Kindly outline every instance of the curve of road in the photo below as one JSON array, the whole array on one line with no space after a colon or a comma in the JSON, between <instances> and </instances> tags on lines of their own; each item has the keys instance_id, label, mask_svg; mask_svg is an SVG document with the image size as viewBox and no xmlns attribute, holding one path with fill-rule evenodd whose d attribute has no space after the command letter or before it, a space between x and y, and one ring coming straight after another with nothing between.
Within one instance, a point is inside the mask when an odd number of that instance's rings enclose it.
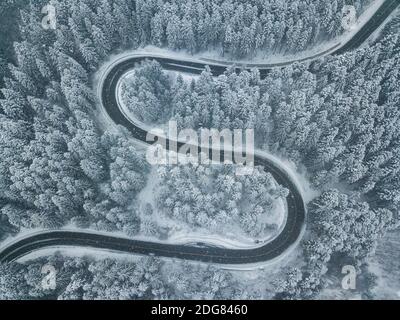
<instances>
[{"instance_id":1,"label":"curve of road","mask_svg":"<svg viewBox=\"0 0 400 320\"><path fill-rule=\"evenodd\" d=\"M270 172L278 183L290 191L287 200L288 218L282 231L275 239L260 247L249 249L229 249L213 247L202 247L167 244L135 240L85 232L63 231L49 231L38 234L27 236L12 243L2 249L0 253L0 262L11 262L40 249L59 246L77 246L116 251L125 253L151 255L220 264L236 265L257 263L269 261L279 257L299 240L304 226L306 212L304 202L299 189L286 171L275 162L268 158L255 153L255 166L263 166L266 171ZM156 56L150 55L134 56L123 60L116 64L109 70L102 83L101 98L102 106L114 123L126 127L136 139L142 142L146 142L146 130L126 117L119 107L116 94L119 79L143 60L148 58L157 60L165 69L195 74L200 74L208 64L214 76L218 76L226 70L227 66L218 63L190 60L176 60L172 58ZM367 24L347 43L329 54L341 54L359 46L373 33L400 4L400 0L387 0L377 11ZM268 65L247 65L241 67L259 67L262 78L274 67L282 67L282 64ZM221 150L221 160L225 156Z\"/></svg>"}]
</instances>

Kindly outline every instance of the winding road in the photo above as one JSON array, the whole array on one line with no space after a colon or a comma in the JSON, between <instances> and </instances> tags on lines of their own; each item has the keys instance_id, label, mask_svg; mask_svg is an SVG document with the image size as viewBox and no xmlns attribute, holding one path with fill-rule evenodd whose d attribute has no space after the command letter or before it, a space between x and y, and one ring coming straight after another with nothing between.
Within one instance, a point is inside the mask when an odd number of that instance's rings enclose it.
<instances>
[{"instance_id":1,"label":"winding road","mask_svg":"<svg viewBox=\"0 0 400 320\"><path fill-rule=\"evenodd\" d=\"M306 211L304 202L300 191L291 177L278 163L255 152L255 166L263 166L266 171L271 173L275 180L282 186L288 189L287 206L288 213L286 223L280 234L271 241L260 247L249 249L230 249L206 246L179 245L142 241L86 232L62 231L48 231L26 236L18 239L2 248L0 252L0 262L11 262L40 249L54 247L81 247L110 250L122 253L151 255L226 265L238 265L260 263L270 261L281 256L297 243L300 238L305 225ZM162 65L164 69L195 74L199 74L205 69L206 65L210 67L212 74L217 76L225 72L227 65L216 61L177 60L173 58L147 54L145 55L134 55L116 62L107 71L101 83L101 103L104 110L113 122L128 129L136 140L146 143L146 130L139 124L127 118L119 106L116 95L118 83L122 76L134 68L140 62L145 59L155 59ZM346 44L334 48L329 54L341 54L358 47L371 35L400 4L400 0L387 0L363 28ZM258 67L262 77L275 67L281 67L287 64L259 65L245 64L242 68ZM326 54L325 52L310 58L314 58ZM224 155L221 151L221 158L223 161Z\"/></svg>"}]
</instances>

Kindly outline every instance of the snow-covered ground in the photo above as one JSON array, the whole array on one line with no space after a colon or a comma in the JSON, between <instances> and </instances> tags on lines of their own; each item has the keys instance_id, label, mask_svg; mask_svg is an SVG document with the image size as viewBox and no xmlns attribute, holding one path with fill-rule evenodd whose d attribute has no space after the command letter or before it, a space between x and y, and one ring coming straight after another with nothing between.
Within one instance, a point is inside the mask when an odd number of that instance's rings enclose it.
<instances>
[{"instance_id":1,"label":"snow-covered ground","mask_svg":"<svg viewBox=\"0 0 400 320\"><path fill-rule=\"evenodd\" d=\"M140 127L149 131L156 129L160 129L162 130L166 129L167 125L166 124L152 123L146 123L139 119L138 118L128 105L124 102L122 90L122 84L124 83L129 86L129 79L135 75L135 70L130 70L122 76L119 80L117 84L116 92L118 105L123 114L135 124L140 124ZM179 74L183 79L183 80L190 83L193 79L195 80L200 76L182 72L170 71L164 71L170 78L172 82L175 82Z\"/></svg>"},{"instance_id":2,"label":"snow-covered ground","mask_svg":"<svg viewBox=\"0 0 400 320\"><path fill-rule=\"evenodd\" d=\"M368 265L367 271L377 276L376 285L370 288L371 298L375 300L400 300L400 229L389 232L379 241L377 248L374 254L370 256L366 262ZM361 291L366 289L359 288L364 284L359 279L365 275L361 273L358 274L356 280L356 290L346 290L342 288L341 282L345 276L338 271L326 279L327 288L323 289L317 299L351 300L362 300Z\"/></svg>"},{"instance_id":3,"label":"snow-covered ground","mask_svg":"<svg viewBox=\"0 0 400 320\"><path fill-rule=\"evenodd\" d=\"M380 35L388 23L395 17L396 17L400 16L400 9L399 7L393 11L385 21L381 25L368 39L362 46L363 47L365 47L370 44L377 40L377 39Z\"/></svg>"},{"instance_id":4,"label":"snow-covered ground","mask_svg":"<svg viewBox=\"0 0 400 320\"><path fill-rule=\"evenodd\" d=\"M17 260L20 262L27 262L45 256L50 256L59 251L63 256L70 257L83 257L87 256L97 260L112 258L135 262L142 255L125 253L108 249L102 249L87 247L74 247L59 245L36 250ZM301 254L296 242L282 255L274 259L265 262L237 265L227 265L211 264L223 269L234 271L241 271L272 270L277 270L276 263L280 262L280 265L286 265L295 259L300 259ZM132 239L162 243L177 244L183 244L179 241L175 243L175 239L165 240L160 240L156 238L144 237L139 236L132 238L128 237L122 232L107 232L90 229L81 229L71 225L59 229L65 231L91 233L93 234L118 237L125 239ZM50 230L38 229L23 230L15 237L9 237L0 244L0 248L3 248L30 236L37 235ZM249 249L249 247L243 247L241 243L228 241L224 238L209 239L210 244L215 244L223 247L237 249ZM163 257L162 259L168 261L180 261L179 259ZM211 263L196 262L192 263L208 265ZM294 252L298 254L292 254Z\"/></svg>"},{"instance_id":5,"label":"snow-covered ground","mask_svg":"<svg viewBox=\"0 0 400 320\"><path fill-rule=\"evenodd\" d=\"M368 23L371 18L386 0L375 0L368 6L358 18L355 24L348 30L339 36L329 41L320 43L312 48L304 51L285 55L279 54L279 55L268 52L261 52L250 59L237 59L228 61L221 58L220 50L210 50L198 53L194 55L190 54L183 50L170 52L170 50L152 46L147 46L134 51L139 54L146 53L162 57L167 55L169 57L173 56L175 59L191 61L193 60L200 61L212 60L216 64L226 65L226 63L253 64L266 64L285 63L289 64L301 60L311 60L317 55L324 53L323 55L328 55L333 51L345 45L348 41L352 39L357 32ZM116 56L112 57L110 61L120 58L130 52L126 52Z\"/></svg>"},{"instance_id":6,"label":"snow-covered ground","mask_svg":"<svg viewBox=\"0 0 400 320\"><path fill-rule=\"evenodd\" d=\"M358 18L355 24L348 30L339 36L331 40L319 44L310 49L290 54L285 55L262 51L259 51L255 56L250 59L237 59L228 61L232 63L253 64L264 64L287 63L289 64L301 60L312 60L317 54L324 53L323 55L328 55L333 51L342 47L366 24L386 0L376 0L371 2L371 3ZM201 57L200 59L211 60L214 62L218 61L226 63L227 61L222 61L220 52L221 50L210 51L212 50L199 53L197 55ZM387 21L391 19L388 17ZM376 34L378 31L373 34Z\"/></svg>"},{"instance_id":7,"label":"snow-covered ground","mask_svg":"<svg viewBox=\"0 0 400 320\"><path fill-rule=\"evenodd\" d=\"M116 252L111 250L101 249L97 249L86 247L76 247L58 246L54 246L50 248L40 249L29 254L19 259L19 262L23 263L38 259L42 257L54 255L57 251L66 257L77 258L89 257L96 260L114 259L118 259L131 262L136 262L140 259L140 255L134 255L126 253Z\"/></svg>"},{"instance_id":8,"label":"snow-covered ground","mask_svg":"<svg viewBox=\"0 0 400 320\"><path fill-rule=\"evenodd\" d=\"M358 19L357 23L347 32L341 36L331 41L319 45L310 50L293 55L279 56L270 55L266 56L257 56L250 61L246 60L241 60L238 62L247 63L275 63L290 62L294 60L301 60L322 52L329 54L332 48L337 48L343 45L355 35L369 20L379 7L383 4L384 0L376 0L368 7ZM97 88L97 97L100 97L101 87L102 82L110 69L116 64L133 56L139 56L145 54L161 57L172 56L177 59L189 61L198 61L202 59L208 59L221 58L217 52L210 52L199 54L195 56L189 54L185 52L174 52L152 46L147 47L129 52L125 52L110 57L101 67L94 77L94 82ZM255 243L244 239L222 237L218 235L203 234L202 232L189 233L181 230L173 235L166 241L162 240L163 243L168 242L174 243L199 242L230 248L247 248ZM302 192L306 202L315 197L317 193L309 187L309 185L304 176L298 174L298 171L294 164L283 160L262 151L257 151L258 154L272 158L277 162L285 169ZM117 130L114 124L108 117L103 108L99 108L99 118L101 123L109 130ZM24 230L18 237L30 234L35 231L41 230ZM12 238L9 238L1 244L4 245L16 240ZM190 75L184 75L185 80L189 81L194 77ZM115 236L126 236L121 233L111 233ZM139 147L144 147L144 143L138 143ZM137 239L150 239L144 236ZM141 126L145 128L145 124L141 123ZM227 63L221 61L221 65ZM157 241L157 239L151 239L153 241ZM147 129L151 129L150 125ZM131 120L136 122L135 119ZM98 231L92 231L98 233Z\"/></svg>"},{"instance_id":9,"label":"snow-covered ground","mask_svg":"<svg viewBox=\"0 0 400 320\"><path fill-rule=\"evenodd\" d=\"M212 235L200 232L187 234L189 233L181 230L181 233L176 233L168 240L158 240L154 238L137 237L138 240L143 239L154 241L159 241L165 243L170 241L170 243L201 242L211 245L220 246L228 248L247 248L260 246L252 240L235 237L231 238L222 237L218 235ZM101 85L108 72L115 64L135 56L139 56L145 54L149 54L162 57L171 55L170 51L152 47L148 47L141 50L132 52L126 52L112 57L101 67L99 72L94 77L94 82L97 89L97 97L101 97ZM308 183L304 184L304 178L298 174L292 164L281 160L263 151L257 151L257 154L268 157L282 166L300 189L306 194L306 199L314 197L315 193L307 187ZM118 130L115 125L103 109L99 100L98 102L99 110L98 118L101 124L108 130L113 131ZM27 230L23 229L16 237L10 237L1 243L1 247L3 247L17 241L22 238L45 231L44 229L34 229ZM87 229L83 230L72 226L67 226L61 230L92 232L98 234L102 234L128 238L123 232L114 232L110 233ZM198 61L198 59L183 53L179 53L183 60ZM137 142L138 147L145 149L145 143ZM82 251L86 253L90 250L98 251L98 250L82 248ZM259 268L260 264L255 266L247 266L244 268ZM282 211L282 205L280 211L277 209L278 214L283 218ZM285 217L280 222L280 228L284 225ZM76 253L78 250L67 248ZM48 249L53 253L55 249ZM235 265L230 267L236 269ZM239 269L243 269L241 266ZM143 123L138 124L143 125Z\"/></svg>"},{"instance_id":10,"label":"snow-covered ground","mask_svg":"<svg viewBox=\"0 0 400 320\"><path fill-rule=\"evenodd\" d=\"M226 65L226 61L222 61L219 52L215 51L204 52L193 55L189 54L183 50L170 52L170 50L152 46L147 46L142 48L124 52L110 56L108 60L104 62L97 73L93 77L94 86L96 89L99 109L98 118L99 123L105 128L111 131L118 130L112 121L101 106L100 100L101 92L101 85L109 70L115 65L134 56L139 56L144 54L156 57L169 57L173 56L175 59L198 62L200 60L205 61L209 59L219 59L222 66ZM333 50L338 48L344 45L365 25L384 2L386 0L375 0L369 5L358 19L356 23L351 29L340 36L328 42L322 43L309 50L291 55L277 56L271 54L253 57L251 61L247 59L232 61L234 63L255 63L260 64L289 63L300 60L306 60L322 52L327 55ZM152 129L151 125L141 124L148 129ZM194 76L184 75L188 80ZM218 65L218 61L213 61L213 63ZM379 29L374 35L380 32ZM129 116L134 118L134 114Z\"/></svg>"},{"instance_id":11,"label":"snow-covered ground","mask_svg":"<svg viewBox=\"0 0 400 320\"><path fill-rule=\"evenodd\" d=\"M310 49L292 54L283 55L281 54L276 54L269 52L258 52L251 60L247 59L238 59L230 62L234 63L267 64L286 63L290 63L301 60L312 60L317 55L324 52L324 55L328 55L333 51L342 47L366 24L386 0L376 0L371 2L371 3L358 18L355 24L348 30L339 36L331 40L319 44ZM209 59L215 61L222 61L220 53L220 50L216 50L199 53L198 55L207 60Z\"/></svg>"},{"instance_id":12,"label":"snow-covered ground","mask_svg":"<svg viewBox=\"0 0 400 320\"><path fill-rule=\"evenodd\" d=\"M157 206L155 202L155 187L158 182L156 170L154 167L148 179L148 183L138 196L138 202L142 204L149 204L153 207L153 212L150 216L143 213L141 209L141 219L151 221L161 229L167 232L161 240L160 235L148 236L142 235L137 239L149 241L161 241L165 243L178 244L190 244L203 243L212 246L234 249L247 249L260 247L271 241L279 235L286 224L287 214L287 209L286 202L281 199L276 200L273 210L260 219L267 221L269 225L275 225L278 227L274 230L266 230L263 236L257 239L252 238L246 235L244 231L237 225L224 226L220 232L216 233L204 228L190 226L185 222L170 218L161 212L155 209Z\"/></svg>"},{"instance_id":13,"label":"snow-covered ground","mask_svg":"<svg viewBox=\"0 0 400 320\"><path fill-rule=\"evenodd\" d=\"M200 76L196 74L192 74L183 72L179 72L170 70L166 70L165 73L170 76L173 82L175 82L178 76L180 76L184 79L183 80L189 83L193 80L197 80L199 77Z\"/></svg>"},{"instance_id":14,"label":"snow-covered ground","mask_svg":"<svg viewBox=\"0 0 400 320\"><path fill-rule=\"evenodd\" d=\"M224 265L200 262L185 261L186 263L199 264L206 266L212 265L222 269L232 271L237 278L243 281L252 281L254 286L259 286L263 289L269 285L275 278L271 277L271 275L278 275L282 272L280 268L290 264L299 266L301 259L301 251L293 246L283 255L273 260L258 263L238 265ZM32 252L21 258L18 261L22 263L28 262L42 257L55 255L56 251L66 257L77 258L89 257L96 260L113 259L117 259L130 262L137 262L141 256L140 254L134 254L123 253L107 249L101 249L85 247L53 246L51 247L42 249ZM163 257L159 258L168 262L178 262L183 260L174 258ZM265 281L260 282L260 277L264 278ZM268 275L264 272L268 271ZM276 265L279 261L279 266Z\"/></svg>"},{"instance_id":15,"label":"snow-covered ground","mask_svg":"<svg viewBox=\"0 0 400 320\"><path fill-rule=\"evenodd\" d=\"M351 29L335 39L328 42L322 43L309 50L292 55L276 56L269 54L261 58L256 56L251 61L245 60L239 60L234 62L266 63L264 64L274 63L291 62L306 59L322 52L328 54L333 50L345 44L365 25L384 2L386 0L375 0L369 5L358 19L355 25ZM147 46L137 50L127 51L110 56L108 60L103 63L98 72L94 75L93 80L97 93L96 97L100 97L101 84L110 69L116 64L133 56L138 56L142 54L148 54L161 57L169 56L173 56L177 59L192 61L197 61L203 59L222 59L217 51L204 53L200 53L194 56L184 51L176 51L172 52L169 50L160 48L153 46ZM104 111L103 107L99 109L98 117L99 123L109 130L117 130L115 126ZM226 61L222 61L221 65L225 65ZM97 104L100 106L100 99Z\"/></svg>"},{"instance_id":16,"label":"snow-covered ground","mask_svg":"<svg viewBox=\"0 0 400 320\"><path fill-rule=\"evenodd\" d=\"M374 256L369 260L369 270L373 273L378 276L377 286L373 291L378 299L395 299L400 300L400 230L389 232L379 243Z\"/></svg>"},{"instance_id":17,"label":"snow-covered ground","mask_svg":"<svg viewBox=\"0 0 400 320\"><path fill-rule=\"evenodd\" d=\"M266 242L274 238L276 234L270 235L259 241L262 243L255 243L255 240L239 236L239 232L234 232L223 236L212 234L207 230L193 230L184 225L161 216L155 217L156 224L170 230L168 239L163 239L163 242L168 241L172 243L205 243L209 245L220 246L228 248L248 248L262 245ZM97 77L98 89L98 96L100 96L101 90L101 81L105 78L107 71L115 65L134 56L141 56L166 57L171 58L172 55L175 59L198 62L198 58L186 54L182 52L178 53L150 46L142 49L124 53L111 58L109 62L104 65ZM302 192L306 201L309 201L317 195L310 187L304 176L298 174L297 169L294 164L271 155L264 151L257 150L256 154L260 156L265 157L273 161L286 171L291 178ZM133 75L135 71L129 70L119 81L117 92L117 100L120 109L130 121L140 128L148 131L154 129L153 125L146 124L137 119L122 102L121 95L121 87L122 79ZM274 217L278 223L278 232L282 229L286 220L286 214L281 214L285 206L281 205L275 211L276 215ZM144 199L145 195L150 195L153 193L149 185L140 195L141 201L151 203L151 199ZM139 237L143 240L154 241L161 241L155 237ZM138 143L142 148L147 147L142 143ZM108 121L112 126L112 120ZM186 79L191 80L192 76ZM278 218L280 216L285 218Z\"/></svg>"},{"instance_id":18,"label":"snow-covered ground","mask_svg":"<svg viewBox=\"0 0 400 320\"><path fill-rule=\"evenodd\" d=\"M256 155L269 159L277 164L285 170L296 184L296 185L302 192L303 198L307 202L318 196L318 192L312 189L304 174L299 174L299 170L294 163L284 159L279 158L277 155L273 155L264 150L256 150ZM122 101L121 92L121 84L124 77L133 75L134 71L131 70L121 78L117 87L117 101L120 109L127 118L134 124L140 128L149 131L156 128L162 130L166 128L166 125L157 125L145 124L136 117ZM148 46L143 52L142 50L133 52L126 56L124 56L129 58L133 55L143 55L148 50L152 52ZM174 54L169 51L158 49L156 52L161 50L164 54L163 56L170 58ZM140 146L145 148L146 146L144 143L140 143ZM197 77L195 76L191 76L188 80ZM160 54L152 54L157 56ZM197 61L192 58L192 61ZM177 72L173 73L177 75Z\"/></svg>"}]
</instances>

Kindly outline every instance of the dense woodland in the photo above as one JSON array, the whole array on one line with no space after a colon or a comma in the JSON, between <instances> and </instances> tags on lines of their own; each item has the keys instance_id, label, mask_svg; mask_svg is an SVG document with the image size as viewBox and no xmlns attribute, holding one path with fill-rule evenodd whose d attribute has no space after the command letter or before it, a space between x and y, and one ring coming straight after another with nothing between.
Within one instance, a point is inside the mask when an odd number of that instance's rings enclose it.
<instances>
[{"instance_id":1,"label":"dense woodland","mask_svg":"<svg viewBox=\"0 0 400 320\"><path fill-rule=\"evenodd\" d=\"M161 299L220 299L234 297L238 299L252 298L241 284L236 281L229 272L210 267L190 265L184 262L180 262L173 265L153 258L139 258L134 261L123 261L116 259L94 260L87 258L67 258L57 254L47 258L41 258L26 265L18 264L0 265L0 299L31 299L88 300ZM57 271L57 286L55 290L44 289L42 285L43 276L41 272L43 265L53 265ZM197 277L192 277L194 271Z\"/></svg>"},{"instance_id":2,"label":"dense woodland","mask_svg":"<svg viewBox=\"0 0 400 320\"><path fill-rule=\"evenodd\" d=\"M170 94L171 90L171 79L163 70L160 64L153 61L145 61L144 63L138 64L134 71L133 75L129 75L123 78L120 89L119 88L122 101L131 116L142 122L149 124L162 124L166 122L171 111L171 98Z\"/></svg>"},{"instance_id":3,"label":"dense woodland","mask_svg":"<svg viewBox=\"0 0 400 320\"><path fill-rule=\"evenodd\" d=\"M267 173L261 168L255 168L251 175L236 175L236 166L228 165L180 165L171 169L165 168L158 170L157 184L154 189L156 195L156 204L158 211L170 218L180 222L184 222L193 227L205 228L212 233L220 235L229 232L238 232L233 227L238 226L243 233L253 238L263 238L270 232L277 228L276 224L268 223L268 216L272 215L278 203L278 199L285 200L288 193L286 189L277 185L271 174Z\"/></svg>"},{"instance_id":4,"label":"dense woodland","mask_svg":"<svg viewBox=\"0 0 400 320\"><path fill-rule=\"evenodd\" d=\"M353 259L355 264L361 263L373 252L378 241L385 232L399 226L399 172L400 168L398 123L399 79L399 36L390 32L397 27L396 20L385 28L384 34L375 45L340 57L332 57L310 64L296 64L281 70L275 70L261 80L257 70L238 74L232 69L216 79L208 69L199 77L190 82L181 78L164 83L163 88L169 91L167 105L172 116L181 128L255 128L258 147L290 159L305 169L314 189L319 190L323 193L309 205L310 234L304 245L305 255L309 265L305 278L294 276L303 273L299 270L288 273L297 279L290 282L293 289L289 297L313 292L321 286L320 274L326 272L326 265L344 255ZM137 88L128 84L137 81L133 78L126 81L127 93L124 100L138 115L148 108L153 119L167 119L165 108L160 110L154 102L158 98L144 99L138 110L131 96L139 97ZM145 84L140 91L142 96L150 97L155 92L152 77L139 72L141 83ZM156 79L165 79L165 75L156 61L146 61L138 68L151 76L155 72L161 74ZM291 292L285 284L281 292Z\"/></svg>"},{"instance_id":5,"label":"dense woodland","mask_svg":"<svg viewBox=\"0 0 400 320\"><path fill-rule=\"evenodd\" d=\"M90 80L92 68L82 56L81 45L73 35L75 21L71 18L78 10L79 2L60 4L57 31L49 31L41 28L41 8L35 1L21 12L20 41L14 44L16 65L9 62L7 75L4 79L5 85L1 91L4 97L1 101L0 118L0 148L2 156L0 162L0 187L1 221L0 230L3 237L10 232L18 232L19 228L55 228L71 223L81 226L89 226L109 231L119 229L134 235L139 228L139 222L132 210L128 210L137 191L141 190L146 182L147 165L143 157L136 152L132 144L124 134L118 135L100 132L94 116L95 103ZM93 25L103 25L99 16L93 16ZM85 19L88 23L88 16L80 16L76 19Z\"/></svg>"},{"instance_id":6,"label":"dense woodland","mask_svg":"<svg viewBox=\"0 0 400 320\"><path fill-rule=\"evenodd\" d=\"M343 1L292 1L286 5L279 1L249 1L242 5L239 1L179 1L70 0L57 2L57 30L51 31L41 28L41 1L33 1L22 10L13 57L8 49L1 52L2 95L0 109L0 238L17 233L22 228L55 228L70 224L110 231L121 230L131 235L139 233L141 222L133 209L135 196L146 184L148 167L142 155L137 152L127 132L111 133L101 130L96 120L96 103L92 88L92 75L102 61L116 48L123 50L149 44L193 52L214 48L236 57L248 56L260 49L277 53L296 52L341 33L340 20ZM361 267L366 258L374 249L378 240L386 231L399 226L400 178L399 101L400 41L395 23L375 45L336 57L330 57L311 64L299 64L271 72L266 79L260 79L257 70L237 74L231 70L216 79L206 70L196 82L188 83L181 79L169 84L168 79L159 78L169 100L162 100L153 89L155 82L146 74L146 67L159 72L155 63L143 67L147 87L136 88L144 97L133 95L129 99L138 99L142 110L150 109L149 120L158 118L157 105L165 104L182 127L255 128L259 147L292 160L305 171L312 185L322 193L308 205L308 235L303 243L305 267L291 269L276 285L280 298L313 297L324 285L323 276L334 262L345 257ZM0 298L57 296L66 299L184 297L190 279L168 281L158 276L159 260L146 258L137 263L81 260L58 257L56 262L65 278L59 291L50 293L38 290L39 263L2 265L0 275ZM210 298L227 298L235 284L227 272L205 270L202 277L215 284ZM200 292L205 285L195 280ZM361 1L354 4L361 13ZM193 266L180 275L190 274ZM109 276L104 280L104 270Z\"/></svg>"},{"instance_id":7,"label":"dense woodland","mask_svg":"<svg viewBox=\"0 0 400 320\"><path fill-rule=\"evenodd\" d=\"M289 1L271 0L267 1L259 0L242 1L238 0L198 0L184 1L180 0L164 1L146 1L137 1L137 12L139 12L137 23L140 29L140 41L170 48L187 50L192 53L202 50L217 49L223 54L229 54L235 57L246 57L256 54L259 50L280 54L304 50L322 40L328 40L344 32L341 25L343 16L342 9L345 4L350 4L355 6L359 13L370 1L350 1L338 0L330 1L326 0L320 1L305 0Z\"/></svg>"}]
</instances>

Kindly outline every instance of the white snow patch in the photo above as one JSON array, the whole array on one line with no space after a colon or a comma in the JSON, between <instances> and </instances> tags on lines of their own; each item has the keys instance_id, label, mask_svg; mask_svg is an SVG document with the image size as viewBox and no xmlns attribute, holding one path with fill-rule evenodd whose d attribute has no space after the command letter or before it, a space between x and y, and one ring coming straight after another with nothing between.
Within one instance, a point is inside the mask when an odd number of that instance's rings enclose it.
<instances>
[{"instance_id":1,"label":"white snow patch","mask_svg":"<svg viewBox=\"0 0 400 320\"><path fill-rule=\"evenodd\" d=\"M200 76L196 74L187 73L185 72L180 72L169 70L165 70L164 72L171 77L171 78L173 82L174 83L178 77L179 76L181 76L184 81L190 84L192 81L193 80L197 80Z\"/></svg>"}]
</instances>

